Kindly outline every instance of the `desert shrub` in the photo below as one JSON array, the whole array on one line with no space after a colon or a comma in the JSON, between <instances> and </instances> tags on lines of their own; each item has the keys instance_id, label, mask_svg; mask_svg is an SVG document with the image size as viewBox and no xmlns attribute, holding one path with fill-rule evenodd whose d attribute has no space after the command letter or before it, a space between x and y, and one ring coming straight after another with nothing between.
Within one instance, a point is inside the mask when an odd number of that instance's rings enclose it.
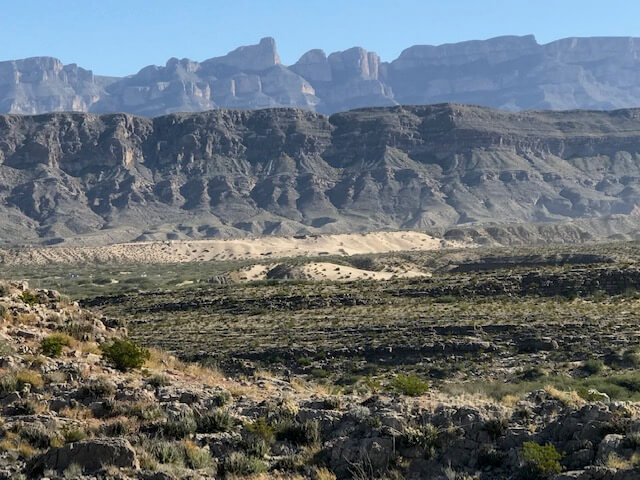
<instances>
[{"instance_id":1,"label":"desert shrub","mask_svg":"<svg viewBox=\"0 0 640 480\"><path fill-rule=\"evenodd\" d=\"M12 347L8 342L4 340L0 340L0 356L6 356L11 355L15 352L14 351ZM1 314L0 317L1 319Z\"/></svg>"},{"instance_id":2,"label":"desert shrub","mask_svg":"<svg viewBox=\"0 0 640 480\"><path fill-rule=\"evenodd\" d=\"M493 447L482 447L479 452L477 459L477 463L479 467L488 467L495 468L500 467L503 463L505 459L506 455L503 451L498 450Z\"/></svg>"},{"instance_id":3,"label":"desert shrub","mask_svg":"<svg viewBox=\"0 0 640 480\"><path fill-rule=\"evenodd\" d=\"M418 396L423 394L428 390L429 382L423 380L417 376L413 375L399 375L393 379L391 385L394 390L401 394L411 396Z\"/></svg>"},{"instance_id":4,"label":"desert shrub","mask_svg":"<svg viewBox=\"0 0 640 480\"><path fill-rule=\"evenodd\" d=\"M264 440L271 445L275 439L275 432L273 427L268 423L264 417L260 417L253 422L246 425L247 431L256 436Z\"/></svg>"},{"instance_id":5,"label":"desert shrub","mask_svg":"<svg viewBox=\"0 0 640 480\"><path fill-rule=\"evenodd\" d=\"M275 431L272 425L268 424L265 418L261 417L249 424L245 425L244 446L245 450L253 457L262 458L270 452L271 446L275 440Z\"/></svg>"},{"instance_id":6,"label":"desert shrub","mask_svg":"<svg viewBox=\"0 0 640 480\"><path fill-rule=\"evenodd\" d=\"M214 396L209 399L211 405L217 407L221 407L226 405L232 400L232 395L227 391L220 391L222 392L217 392Z\"/></svg>"},{"instance_id":7,"label":"desert shrub","mask_svg":"<svg viewBox=\"0 0 640 480\"><path fill-rule=\"evenodd\" d=\"M75 339L81 341L89 341L93 339L94 327L89 323L84 323L75 321L65 325L63 329L65 333L69 335Z\"/></svg>"},{"instance_id":8,"label":"desert shrub","mask_svg":"<svg viewBox=\"0 0 640 480\"><path fill-rule=\"evenodd\" d=\"M30 291L26 290L18 297L25 303L31 306L32 306L36 305L40 303L39 297L35 294Z\"/></svg>"},{"instance_id":9,"label":"desert shrub","mask_svg":"<svg viewBox=\"0 0 640 480\"><path fill-rule=\"evenodd\" d=\"M43 355L50 357L58 357L62 353L63 347L71 345L71 339L68 335L62 334L54 334L46 337L41 341L41 351Z\"/></svg>"},{"instance_id":10,"label":"desert shrub","mask_svg":"<svg viewBox=\"0 0 640 480\"><path fill-rule=\"evenodd\" d=\"M71 480L75 479L82 478L84 474L83 468L78 464L75 463L70 465L64 470L63 475L64 480Z\"/></svg>"},{"instance_id":11,"label":"desert shrub","mask_svg":"<svg viewBox=\"0 0 640 480\"><path fill-rule=\"evenodd\" d=\"M152 441L147 448L150 453L162 464L182 464L183 460L183 452L179 449L175 443L163 441Z\"/></svg>"},{"instance_id":12,"label":"desert shrub","mask_svg":"<svg viewBox=\"0 0 640 480\"><path fill-rule=\"evenodd\" d=\"M186 466L193 469L211 468L214 464L214 460L208 449L199 447L189 440L184 443L183 449Z\"/></svg>"},{"instance_id":13,"label":"desert shrub","mask_svg":"<svg viewBox=\"0 0 640 480\"><path fill-rule=\"evenodd\" d=\"M105 398L112 397L116 391L116 386L106 378L99 378L93 379L85 383L80 390L79 393L83 398Z\"/></svg>"},{"instance_id":14,"label":"desert shrub","mask_svg":"<svg viewBox=\"0 0 640 480\"><path fill-rule=\"evenodd\" d=\"M207 412L195 415L196 427L196 433L208 433L227 432L233 427L234 423L233 419L227 410L221 409L217 409L211 412Z\"/></svg>"},{"instance_id":15,"label":"desert shrub","mask_svg":"<svg viewBox=\"0 0 640 480\"><path fill-rule=\"evenodd\" d=\"M486 421L484 425L485 430L486 430L491 438L495 439L505 434L508 427L508 420L505 418L494 418Z\"/></svg>"},{"instance_id":16,"label":"desert shrub","mask_svg":"<svg viewBox=\"0 0 640 480\"><path fill-rule=\"evenodd\" d=\"M22 389L26 385L28 384L35 388L42 388L44 385L44 380L41 374L33 370L24 369L16 372L16 378L18 385L18 389Z\"/></svg>"},{"instance_id":17,"label":"desert shrub","mask_svg":"<svg viewBox=\"0 0 640 480\"><path fill-rule=\"evenodd\" d=\"M559 462L562 456L551 443L543 445L528 441L523 443L521 452L521 456L524 463L524 471L528 478L546 478L561 472L562 468Z\"/></svg>"},{"instance_id":18,"label":"desert shrub","mask_svg":"<svg viewBox=\"0 0 640 480\"><path fill-rule=\"evenodd\" d=\"M342 400L340 397L336 396L331 396L323 399L322 404L322 408L328 410L339 410L342 406Z\"/></svg>"},{"instance_id":19,"label":"desert shrub","mask_svg":"<svg viewBox=\"0 0 640 480\"><path fill-rule=\"evenodd\" d=\"M588 375L592 375L599 374L603 370L604 364L602 360L594 359L590 359L585 361L582 368Z\"/></svg>"},{"instance_id":20,"label":"desert shrub","mask_svg":"<svg viewBox=\"0 0 640 480\"><path fill-rule=\"evenodd\" d=\"M426 423L416 427L407 427L404 431L401 439L404 444L411 447L419 447L423 449L426 458L432 458L435 454L436 450L440 445L440 432L436 426Z\"/></svg>"},{"instance_id":21,"label":"desert shrub","mask_svg":"<svg viewBox=\"0 0 640 480\"><path fill-rule=\"evenodd\" d=\"M357 422L361 423L367 421L371 416L371 412L369 408L365 406L361 405L356 405L350 408L349 415Z\"/></svg>"},{"instance_id":22,"label":"desert shrub","mask_svg":"<svg viewBox=\"0 0 640 480\"><path fill-rule=\"evenodd\" d=\"M243 476L253 475L265 472L267 470L268 464L264 461L256 457L248 456L242 452L232 452L223 463L223 469L226 474L231 475L245 475Z\"/></svg>"},{"instance_id":23,"label":"desert shrub","mask_svg":"<svg viewBox=\"0 0 640 480\"><path fill-rule=\"evenodd\" d=\"M182 439L196 432L197 425L193 415L187 414L183 414L171 420L168 420L163 426L163 435L168 438Z\"/></svg>"},{"instance_id":24,"label":"desert shrub","mask_svg":"<svg viewBox=\"0 0 640 480\"><path fill-rule=\"evenodd\" d=\"M630 366L634 368L640 367L640 350L636 348L626 350L623 354L623 361Z\"/></svg>"},{"instance_id":25,"label":"desert shrub","mask_svg":"<svg viewBox=\"0 0 640 480\"><path fill-rule=\"evenodd\" d=\"M20 430L19 434L20 438L36 449L48 449L50 446L54 436L47 428L40 424L35 424L33 425L27 425Z\"/></svg>"},{"instance_id":26,"label":"desert shrub","mask_svg":"<svg viewBox=\"0 0 640 480\"><path fill-rule=\"evenodd\" d=\"M21 400L14 402L11 406L11 414L18 416L23 415L34 415L37 410L35 402L31 400Z\"/></svg>"},{"instance_id":27,"label":"desert shrub","mask_svg":"<svg viewBox=\"0 0 640 480\"><path fill-rule=\"evenodd\" d=\"M72 427L64 429L63 433L64 443L72 443L81 441L85 439L87 435L86 435L85 431L79 428Z\"/></svg>"},{"instance_id":28,"label":"desert shrub","mask_svg":"<svg viewBox=\"0 0 640 480\"><path fill-rule=\"evenodd\" d=\"M11 374L7 374L0 377L0 398L10 393L14 392L18 390L18 382L15 375Z\"/></svg>"},{"instance_id":29,"label":"desert shrub","mask_svg":"<svg viewBox=\"0 0 640 480\"><path fill-rule=\"evenodd\" d=\"M170 381L165 375L157 374L152 376L147 380L148 384L156 388L170 385Z\"/></svg>"},{"instance_id":30,"label":"desert shrub","mask_svg":"<svg viewBox=\"0 0 640 480\"><path fill-rule=\"evenodd\" d=\"M520 379L527 381L533 381L538 380L545 376L545 370L538 366L534 366L523 370L520 374Z\"/></svg>"},{"instance_id":31,"label":"desert shrub","mask_svg":"<svg viewBox=\"0 0 640 480\"><path fill-rule=\"evenodd\" d=\"M103 435L110 437L121 437L129 432L129 425L127 421L115 421L111 423L106 423L101 426L100 431Z\"/></svg>"},{"instance_id":32,"label":"desert shrub","mask_svg":"<svg viewBox=\"0 0 640 480\"><path fill-rule=\"evenodd\" d=\"M291 399L287 398L282 400L277 406L274 413L276 414L278 418L292 418L296 416L299 411L299 407L298 403Z\"/></svg>"},{"instance_id":33,"label":"desert shrub","mask_svg":"<svg viewBox=\"0 0 640 480\"><path fill-rule=\"evenodd\" d=\"M133 340L123 338L117 339L101 346L104 357L119 370L124 371L142 367L146 361L150 358L150 354L149 350L143 347Z\"/></svg>"},{"instance_id":34,"label":"desert shrub","mask_svg":"<svg viewBox=\"0 0 640 480\"><path fill-rule=\"evenodd\" d=\"M315 467L312 473L312 480L335 480L337 479L336 475L325 467Z\"/></svg>"},{"instance_id":35,"label":"desert shrub","mask_svg":"<svg viewBox=\"0 0 640 480\"><path fill-rule=\"evenodd\" d=\"M277 440L282 441L288 441L297 445L305 446L317 444L320 440L320 431L319 422L316 420L308 420L302 423L291 419L283 419L275 426L275 435Z\"/></svg>"},{"instance_id":36,"label":"desert shrub","mask_svg":"<svg viewBox=\"0 0 640 480\"><path fill-rule=\"evenodd\" d=\"M131 418L136 418L142 420L156 420L164 417L164 412L160 406L157 403L145 401L138 401L133 403L127 402L123 402L118 410L120 410L124 416Z\"/></svg>"}]
</instances>

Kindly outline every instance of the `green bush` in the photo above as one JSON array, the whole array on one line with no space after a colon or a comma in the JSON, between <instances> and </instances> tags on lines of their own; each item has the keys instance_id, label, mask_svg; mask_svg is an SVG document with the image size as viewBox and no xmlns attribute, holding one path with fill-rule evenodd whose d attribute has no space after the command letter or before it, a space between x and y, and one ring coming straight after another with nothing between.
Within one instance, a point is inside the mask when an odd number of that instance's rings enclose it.
<instances>
[{"instance_id":1,"label":"green bush","mask_svg":"<svg viewBox=\"0 0 640 480\"><path fill-rule=\"evenodd\" d=\"M63 347L71 345L71 339L67 335L61 334L54 334L46 337L41 341L41 351L43 355L50 357L58 357L62 353Z\"/></svg>"},{"instance_id":2,"label":"green bush","mask_svg":"<svg viewBox=\"0 0 640 480\"><path fill-rule=\"evenodd\" d=\"M275 440L275 428L267 422L265 418L260 417L252 423L245 425L244 440L243 442L245 450L253 457L262 458L270 452L271 447Z\"/></svg>"},{"instance_id":3,"label":"green bush","mask_svg":"<svg viewBox=\"0 0 640 480\"><path fill-rule=\"evenodd\" d=\"M320 433L319 422L316 420L308 420L302 423L298 421L287 418L280 421L276 424L275 431L276 439L280 441L288 441L297 445L306 446L317 444L320 440Z\"/></svg>"},{"instance_id":4,"label":"green bush","mask_svg":"<svg viewBox=\"0 0 640 480\"><path fill-rule=\"evenodd\" d=\"M413 375L399 375L393 379L391 385L394 390L404 395L413 396L418 396L423 394L428 390L429 382L423 380L417 376Z\"/></svg>"},{"instance_id":5,"label":"green bush","mask_svg":"<svg viewBox=\"0 0 640 480\"><path fill-rule=\"evenodd\" d=\"M246 425L246 429L252 434L260 438L271 445L275 439L275 435L274 428L270 425L269 425L264 417L260 417L250 424Z\"/></svg>"},{"instance_id":6,"label":"green bush","mask_svg":"<svg viewBox=\"0 0 640 480\"><path fill-rule=\"evenodd\" d=\"M49 448L54 437L53 433L47 429L44 425L38 424L34 424L32 425L28 425L22 428L19 433L20 438L28 443L33 447L39 449L47 449Z\"/></svg>"},{"instance_id":7,"label":"green bush","mask_svg":"<svg viewBox=\"0 0 640 480\"><path fill-rule=\"evenodd\" d=\"M11 374L6 374L0 378L0 398L10 393L14 392L18 390L18 382L15 375Z\"/></svg>"},{"instance_id":8,"label":"green bush","mask_svg":"<svg viewBox=\"0 0 640 480\"><path fill-rule=\"evenodd\" d=\"M170 385L171 382L170 382L169 378L164 375L160 374L157 374L152 376L147 380L148 384L156 388Z\"/></svg>"},{"instance_id":9,"label":"green bush","mask_svg":"<svg viewBox=\"0 0 640 480\"><path fill-rule=\"evenodd\" d=\"M224 472L230 475L239 475L246 476L253 475L265 472L268 466L266 462L258 458L249 456L242 452L232 452L223 464Z\"/></svg>"},{"instance_id":10,"label":"green bush","mask_svg":"<svg viewBox=\"0 0 640 480\"><path fill-rule=\"evenodd\" d=\"M133 340L124 338L120 339L116 339L108 343L101 346L103 356L119 370L124 371L142 367L146 361L150 358L150 354L149 350L143 347Z\"/></svg>"},{"instance_id":11,"label":"green bush","mask_svg":"<svg viewBox=\"0 0 640 480\"><path fill-rule=\"evenodd\" d=\"M604 369L604 364L602 360L591 359L586 361L585 361L582 368L589 375L593 375L598 374Z\"/></svg>"},{"instance_id":12,"label":"green bush","mask_svg":"<svg viewBox=\"0 0 640 480\"><path fill-rule=\"evenodd\" d=\"M215 462L208 449L199 447L188 440L183 447L186 466L192 469L199 469L214 467Z\"/></svg>"},{"instance_id":13,"label":"green bush","mask_svg":"<svg viewBox=\"0 0 640 480\"><path fill-rule=\"evenodd\" d=\"M163 441L155 441L149 445L149 452L162 464L182 464L183 460L183 452L177 447L176 443Z\"/></svg>"},{"instance_id":14,"label":"green bush","mask_svg":"<svg viewBox=\"0 0 640 480\"><path fill-rule=\"evenodd\" d=\"M85 439L87 435L83 429L71 427L63 431L63 436L65 443L72 443L81 441Z\"/></svg>"},{"instance_id":15,"label":"green bush","mask_svg":"<svg viewBox=\"0 0 640 480\"><path fill-rule=\"evenodd\" d=\"M109 398L114 396L117 388L115 384L106 378L102 377L98 377L87 382L79 389L79 393L82 398L89 398L96 399Z\"/></svg>"},{"instance_id":16,"label":"green bush","mask_svg":"<svg viewBox=\"0 0 640 480\"><path fill-rule=\"evenodd\" d=\"M233 419L227 410L221 409L215 409L217 410L196 415L195 419L197 427L196 430L197 433L208 433L227 432L233 427L234 423Z\"/></svg>"},{"instance_id":17,"label":"green bush","mask_svg":"<svg viewBox=\"0 0 640 480\"><path fill-rule=\"evenodd\" d=\"M31 306L36 305L40 303L39 297L35 294L29 291L25 290L20 296L20 299L25 303Z\"/></svg>"},{"instance_id":18,"label":"green bush","mask_svg":"<svg viewBox=\"0 0 640 480\"><path fill-rule=\"evenodd\" d=\"M184 414L172 420L168 420L163 427L163 433L165 437L177 439L182 439L196 432L197 426L195 419L192 415Z\"/></svg>"},{"instance_id":19,"label":"green bush","mask_svg":"<svg viewBox=\"0 0 640 480\"><path fill-rule=\"evenodd\" d=\"M508 428L509 424L508 420L505 418L494 418L486 421L484 425L485 430L487 431L490 437L494 440L505 434Z\"/></svg>"},{"instance_id":20,"label":"green bush","mask_svg":"<svg viewBox=\"0 0 640 480\"><path fill-rule=\"evenodd\" d=\"M401 440L404 444L410 447L420 447L424 452L426 458L431 458L435 455L436 451L441 445L441 433L437 427L429 423L425 423L416 427L407 427L404 431Z\"/></svg>"},{"instance_id":21,"label":"green bush","mask_svg":"<svg viewBox=\"0 0 640 480\"><path fill-rule=\"evenodd\" d=\"M530 478L546 478L561 472L562 468L559 462L562 456L551 443L540 445L534 442L524 442L522 446L521 455L524 462L525 471Z\"/></svg>"}]
</instances>

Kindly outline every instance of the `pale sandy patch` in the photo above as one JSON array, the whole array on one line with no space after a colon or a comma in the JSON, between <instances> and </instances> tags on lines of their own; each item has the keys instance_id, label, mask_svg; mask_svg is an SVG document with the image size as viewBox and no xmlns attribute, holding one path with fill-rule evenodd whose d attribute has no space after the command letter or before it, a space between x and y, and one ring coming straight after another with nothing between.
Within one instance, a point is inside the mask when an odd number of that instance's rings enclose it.
<instances>
[{"instance_id":1,"label":"pale sandy patch","mask_svg":"<svg viewBox=\"0 0 640 480\"><path fill-rule=\"evenodd\" d=\"M128 263L178 263L200 261L261 259L307 256L370 254L400 251L421 251L474 246L456 242L443 240L421 232L407 231L381 232L324 235L315 235L280 237L271 236L256 238L126 243L97 247L36 247L9 249L0 249L0 264L11 265L30 265L127 262Z\"/></svg>"}]
</instances>

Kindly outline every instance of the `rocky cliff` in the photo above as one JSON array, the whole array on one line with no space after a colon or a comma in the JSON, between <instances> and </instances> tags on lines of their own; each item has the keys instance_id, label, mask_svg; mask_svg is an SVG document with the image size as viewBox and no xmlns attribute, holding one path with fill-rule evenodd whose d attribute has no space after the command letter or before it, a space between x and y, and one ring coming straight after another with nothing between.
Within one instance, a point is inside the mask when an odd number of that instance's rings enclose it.
<instances>
[{"instance_id":1,"label":"rocky cliff","mask_svg":"<svg viewBox=\"0 0 640 480\"><path fill-rule=\"evenodd\" d=\"M471 103L507 110L588 108L593 109L640 107L640 39L620 37L569 38L541 45L530 35L522 37L509 36L437 46L416 45L406 49L393 62L383 62L376 53L357 47L329 54L316 48L307 52L294 65L286 66L281 63L273 38L264 38L256 45L240 47L226 55L199 62L187 59L169 59L165 66L149 66L125 78L100 77L75 65L64 65L57 59L46 57L0 62L0 112L30 114L58 111L76 111L102 113L119 112L153 116L176 112L193 112L219 108L254 109L276 107L296 107L327 113L365 107L446 102Z\"/></svg>"},{"instance_id":2,"label":"rocky cliff","mask_svg":"<svg viewBox=\"0 0 640 480\"><path fill-rule=\"evenodd\" d=\"M367 109L327 116L303 110L281 109L254 111L218 110L193 114L174 114L151 119L123 114L100 115L77 113L63 113L34 116L0 115L0 232L4 243L60 242L82 238L101 243L139 239L170 239L257 234L328 233L392 228L425 229L492 222L538 222L585 219L618 214L635 214L640 200L640 110L507 113L480 107L445 105Z\"/></svg>"}]
</instances>

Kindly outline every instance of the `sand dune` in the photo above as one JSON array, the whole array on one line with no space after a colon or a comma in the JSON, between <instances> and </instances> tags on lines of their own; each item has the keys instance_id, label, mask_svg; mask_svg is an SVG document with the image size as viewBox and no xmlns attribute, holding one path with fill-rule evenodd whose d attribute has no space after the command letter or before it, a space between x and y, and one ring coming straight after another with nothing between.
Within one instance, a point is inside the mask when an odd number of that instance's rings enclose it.
<instances>
[{"instance_id":1,"label":"sand dune","mask_svg":"<svg viewBox=\"0 0 640 480\"><path fill-rule=\"evenodd\" d=\"M30 265L95 263L176 263L202 261L227 260L262 259L303 256L346 255L400 251L413 251L470 246L455 242L442 240L421 232L407 231L379 232L359 234L312 235L288 237L271 237L190 241L125 243L99 247L35 247L15 249L0 249L0 264L9 265Z\"/></svg>"},{"instance_id":2,"label":"sand dune","mask_svg":"<svg viewBox=\"0 0 640 480\"><path fill-rule=\"evenodd\" d=\"M381 271L372 271L358 268L351 266L328 262L309 262L294 269L297 273L295 277L302 280L318 280L343 281L366 280L385 280L393 278L409 278L425 276L431 276L431 274L420 270L411 265L407 265L396 267L388 267ZM248 282L268 279L267 273L278 264L256 264L228 273L228 278L233 282Z\"/></svg>"},{"instance_id":3,"label":"sand dune","mask_svg":"<svg viewBox=\"0 0 640 480\"><path fill-rule=\"evenodd\" d=\"M363 280L386 280L395 277L401 277L406 278L431 275L415 269L397 269L390 271L371 271L360 269L354 267L341 265L325 262L312 262L304 265L303 269L304 273L314 280L331 280L340 281Z\"/></svg>"}]
</instances>

